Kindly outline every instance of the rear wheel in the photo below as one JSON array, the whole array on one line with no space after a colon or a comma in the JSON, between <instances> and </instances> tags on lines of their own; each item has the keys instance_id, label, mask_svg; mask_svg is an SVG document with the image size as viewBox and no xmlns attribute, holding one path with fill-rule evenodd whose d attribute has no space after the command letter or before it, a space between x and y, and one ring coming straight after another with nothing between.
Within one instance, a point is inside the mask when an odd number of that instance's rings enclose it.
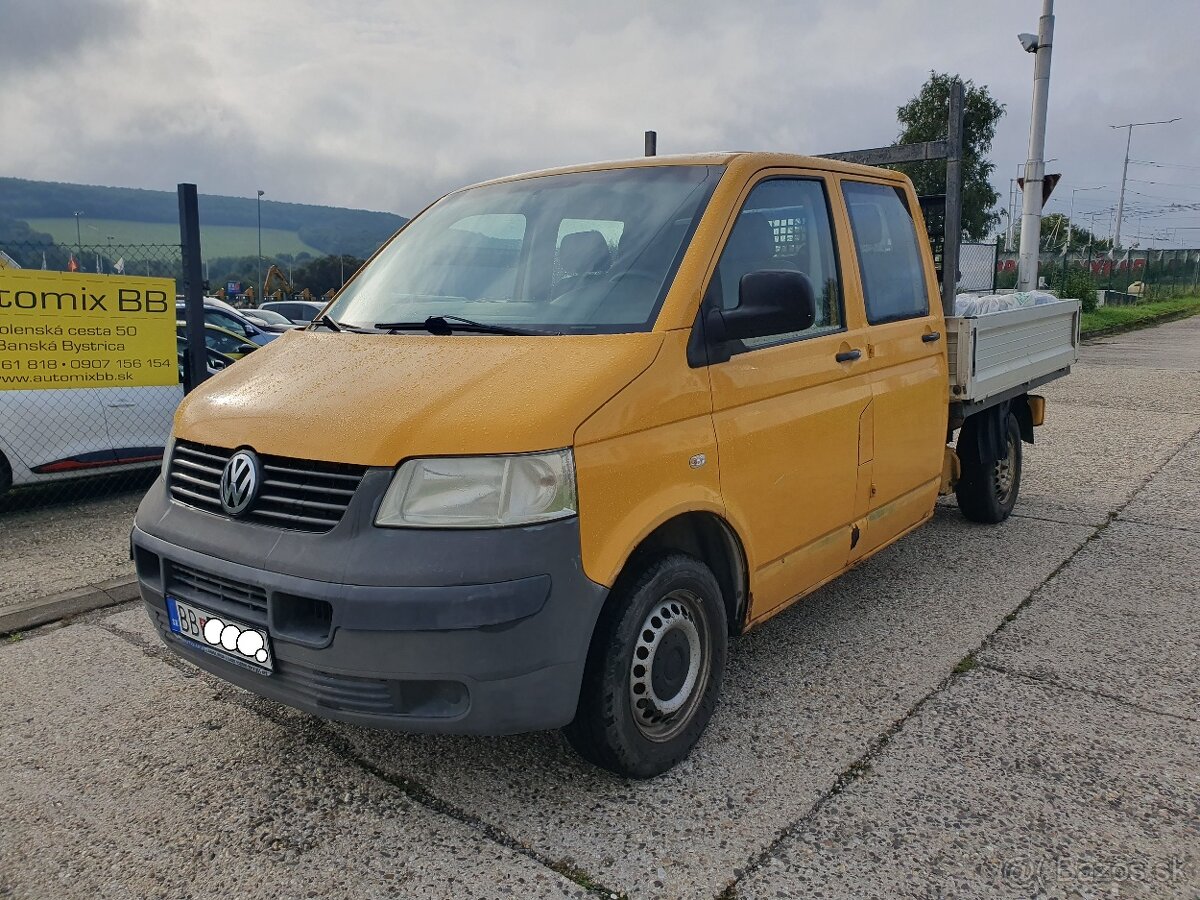
<instances>
[{"instance_id":1,"label":"rear wheel","mask_svg":"<svg viewBox=\"0 0 1200 900\"><path fill-rule=\"evenodd\" d=\"M958 505L965 516L973 521L994 524L1004 521L1013 511L1019 492L1022 468L1022 447L1019 423L1016 417L1010 413L1006 419L1004 431L1005 453L998 459L994 458L995 450L982 445L982 432L966 423L960 434L957 449L962 468L962 475L955 488Z\"/></svg>"},{"instance_id":2,"label":"rear wheel","mask_svg":"<svg viewBox=\"0 0 1200 900\"><path fill-rule=\"evenodd\" d=\"M588 761L626 777L649 778L668 770L687 756L709 722L719 694L726 655L725 615L719 585L708 567L690 556L675 554L652 562L617 587L598 624L589 653L576 717L563 731L574 749Z\"/></svg>"}]
</instances>

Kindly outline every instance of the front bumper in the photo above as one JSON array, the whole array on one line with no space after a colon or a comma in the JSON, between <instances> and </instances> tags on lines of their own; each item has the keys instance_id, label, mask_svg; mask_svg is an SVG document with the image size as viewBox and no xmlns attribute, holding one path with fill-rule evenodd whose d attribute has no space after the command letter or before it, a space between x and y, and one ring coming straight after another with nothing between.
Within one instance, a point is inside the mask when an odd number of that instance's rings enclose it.
<instances>
[{"instance_id":1,"label":"front bumper","mask_svg":"<svg viewBox=\"0 0 1200 900\"><path fill-rule=\"evenodd\" d=\"M451 531L378 529L371 525L375 501L391 472L368 472L344 519L326 535L295 532L215 516L171 501L160 478L138 509L132 541L141 594L159 634L171 648L200 667L255 693L323 717L396 730L488 734L504 734L561 727L573 718L592 630L608 590L582 574L577 519L521 528ZM166 595L269 631L276 669L270 675L245 668L169 631Z\"/></svg>"}]
</instances>

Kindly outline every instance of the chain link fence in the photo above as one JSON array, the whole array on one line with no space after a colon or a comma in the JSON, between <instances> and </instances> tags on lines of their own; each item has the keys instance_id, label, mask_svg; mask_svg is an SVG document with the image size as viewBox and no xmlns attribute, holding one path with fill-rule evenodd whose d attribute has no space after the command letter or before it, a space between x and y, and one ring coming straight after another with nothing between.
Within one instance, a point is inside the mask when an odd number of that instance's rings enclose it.
<instances>
[{"instance_id":1,"label":"chain link fence","mask_svg":"<svg viewBox=\"0 0 1200 900\"><path fill-rule=\"evenodd\" d=\"M1113 253L1085 248L1071 253L1053 252L1040 254L1039 277L1048 287L1059 289L1066 284L1074 294L1090 290L1103 292L1098 299L1103 303L1129 303L1200 294L1200 249L1131 249ZM1017 280L1018 253L1000 252L997 262L997 287L1002 289L1014 288Z\"/></svg>"},{"instance_id":2,"label":"chain link fence","mask_svg":"<svg viewBox=\"0 0 1200 900\"><path fill-rule=\"evenodd\" d=\"M182 265L180 245L106 243L98 246L30 242L0 245L0 275L15 270L8 295L0 295L0 389L0 516L34 507L125 495L131 503L148 488L157 472L176 408L184 395L180 383L182 341L177 337L169 355L164 356L165 329L175 327L167 309L175 309L174 284L180 284ZM120 304L129 324L116 325L91 313L98 308L110 313ZM157 282L133 282L128 275L172 280ZM54 279L53 273L72 273L72 279Z\"/></svg>"}]
</instances>

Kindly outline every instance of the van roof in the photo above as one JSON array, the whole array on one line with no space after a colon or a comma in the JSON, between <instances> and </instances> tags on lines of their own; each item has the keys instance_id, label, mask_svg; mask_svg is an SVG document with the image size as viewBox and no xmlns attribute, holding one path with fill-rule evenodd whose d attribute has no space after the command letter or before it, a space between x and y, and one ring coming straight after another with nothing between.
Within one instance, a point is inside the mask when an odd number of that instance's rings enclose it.
<instances>
[{"instance_id":1,"label":"van roof","mask_svg":"<svg viewBox=\"0 0 1200 900\"><path fill-rule=\"evenodd\" d=\"M638 167L691 165L736 166L752 171L774 167L808 168L847 174L869 175L873 177L887 177L900 183L905 177L898 172L825 158L783 153L752 151L716 151L703 153L642 157L594 162L527 172L481 182L468 187L508 182L552 175Z\"/></svg>"}]
</instances>

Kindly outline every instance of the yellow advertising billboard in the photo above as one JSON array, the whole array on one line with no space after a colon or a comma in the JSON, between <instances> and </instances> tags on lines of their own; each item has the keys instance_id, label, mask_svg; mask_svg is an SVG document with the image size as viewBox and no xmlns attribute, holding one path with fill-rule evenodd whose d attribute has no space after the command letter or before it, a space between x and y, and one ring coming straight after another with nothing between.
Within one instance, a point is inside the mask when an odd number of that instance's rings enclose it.
<instances>
[{"instance_id":1,"label":"yellow advertising billboard","mask_svg":"<svg viewBox=\"0 0 1200 900\"><path fill-rule=\"evenodd\" d=\"M100 275L0 268L0 390L26 390L69 388L165 386L179 384L176 342L175 288L173 279L115 275Z\"/></svg>"}]
</instances>

